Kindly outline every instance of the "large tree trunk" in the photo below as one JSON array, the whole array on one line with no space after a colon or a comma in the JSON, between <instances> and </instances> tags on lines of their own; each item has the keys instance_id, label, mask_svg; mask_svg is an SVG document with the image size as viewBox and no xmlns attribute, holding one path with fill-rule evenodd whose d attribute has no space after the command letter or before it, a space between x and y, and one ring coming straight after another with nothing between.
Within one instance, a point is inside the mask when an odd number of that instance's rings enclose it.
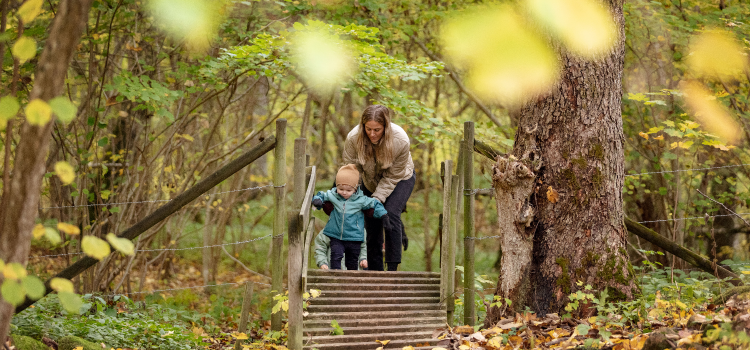
<instances>
[{"instance_id":1,"label":"large tree trunk","mask_svg":"<svg viewBox=\"0 0 750 350\"><path fill-rule=\"evenodd\" d=\"M2 208L3 226L0 230L0 258L6 262L17 262L25 266L27 262L34 223L40 196L42 180L45 170L45 163L53 120L43 126L37 126L24 123L21 128L20 139L13 164L15 165L10 184L5 188L11 192L7 196L8 204ZM29 97L29 101L37 98L47 101L61 94L67 70L88 19L88 14L92 0L64 0L59 5L36 69L34 86ZM0 304L0 339L3 343L8 333L9 327L14 310L14 306L2 300Z\"/></svg>"},{"instance_id":2,"label":"large tree trunk","mask_svg":"<svg viewBox=\"0 0 750 350\"><path fill-rule=\"evenodd\" d=\"M621 80L624 56L624 26L621 0L607 0L620 33L620 40L606 56L592 61L581 59L565 52L561 53L562 72L560 82L550 93L527 104L518 111L519 125L512 154L507 158L499 157L493 169L493 184L495 188L503 256L500 276L495 294L512 301L511 308L493 307L487 315L485 326L493 324L506 312L517 312L528 306L539 314L561 312L568 300L567 296L578 288L575 282L582 281L600 291L609 286L610 294L623 298L631 297L633 288L626 249L626 230L623 223L622 192L624 177L623 133L621 118Z\"/></svg>"}]
</instances>

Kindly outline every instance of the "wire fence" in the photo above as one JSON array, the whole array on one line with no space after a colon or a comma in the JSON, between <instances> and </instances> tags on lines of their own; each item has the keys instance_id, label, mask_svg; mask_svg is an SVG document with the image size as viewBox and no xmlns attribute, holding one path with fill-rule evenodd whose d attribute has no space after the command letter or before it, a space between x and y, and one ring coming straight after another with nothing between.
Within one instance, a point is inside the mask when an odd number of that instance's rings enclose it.
<instances>
[{"instance_id":1,"label":"wire fence","mask_svg":"<svg viewBox=\"0 0 750 350\"><path fill-rule=\"evenodd\" d=\"M242 283L239 282L237 283L230 282L218 284L204 285L184 287L164 289L147 291L132 292L126 293L116 293L101 295L104 297L125 296L130 295L149 294L174 291L181 290L216 287L220 287L236 285L245 285L249 283L271 287L271 284L259 282L252 281L249 281Z\"/></svg>"}]
</instances>

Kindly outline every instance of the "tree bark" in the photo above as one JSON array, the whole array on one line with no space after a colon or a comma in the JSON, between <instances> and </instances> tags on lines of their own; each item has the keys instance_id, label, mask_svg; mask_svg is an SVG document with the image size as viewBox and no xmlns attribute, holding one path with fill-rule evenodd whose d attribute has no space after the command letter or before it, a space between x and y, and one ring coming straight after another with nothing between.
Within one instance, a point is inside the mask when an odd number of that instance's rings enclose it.
<instances>
[{"instance_id":1,"label":"tree bark","mask_svg":"<svg viewBox=\"0 0 750 350\"><path fill-rule=\"evenodd\" d=\"M39 126L23 123L20 132L20 140L16 150L14 172L8 187L8 206L2 209L3 225L0 229L0 258L6 262L17 262L25 266L27 262L34 223L37 212L46 157L54 119L43 126ZM55 18L50 26L49 35L41 54L35 74L35 84L29 96L29 101L37 98L47 101L62 94L67 70L88 19L88 15L92 0L64 0L59 4ZM6 339L14 309L13 305L3 301L0 305L0 341Z\"/></svg>"},{"instance_id":2,"label":"tree bark","mask_svg":"<svg viewBox=\"0 0 750 350\"><path fill-rule=\"evenodd\" d=\"M511 156L498 156L493 171L493 186L495 190L503 255L499 279L495 295L512 300L511 307L491 308L485 320L485 326L495 324L505 312L518 312L528 306L540 314L561 312L568 300L567 296L578 288L575 282L580 281L599 290L609 288L610 294L620 298L630 298L633 291L626 248L627 232L623 224L622 191L624 175L623 133L621 115L621 81L624 57L624 26L622 0L607 0L620 34L619 40L605 56L594 60L585 60L561 50L562 73L560 81L549 93L528 103L517 111L519 124Z\"/></svg>"}]
</instances>

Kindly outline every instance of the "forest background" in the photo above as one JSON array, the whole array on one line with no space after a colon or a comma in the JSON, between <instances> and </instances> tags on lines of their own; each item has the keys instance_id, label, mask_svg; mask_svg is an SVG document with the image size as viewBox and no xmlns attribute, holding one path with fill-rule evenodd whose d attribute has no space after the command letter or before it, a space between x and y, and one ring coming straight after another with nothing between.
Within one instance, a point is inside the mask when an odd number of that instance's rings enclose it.
<instances>
[{"instance_id":1,"label":"forest background","mask_svg":"<svg viewBox=\"0 0 750 350\"><path fill-rule=\"evenodd\" d=\"M95 256L109 233L119 233L272 133L275 119L289 120L289 139L307 136L311 163L319 167L320 187L327 187L341 161L343 141L371 100L390 106L411 137L417 180L405 217L409 245L401 269L430 271L438 269L438 218L441 208L440 161L455 158L464 120L477 122L477 139L503 152L511 151L518 121L508 109L474 94L464 71L443 62L441 30L445 20L483 4L433 1L149 1L93 1L59 93L62 97L43 105L35 102L32 88L37 82L41 51L51 33L49 28L63 1L1 1L0 48L4 55L1 79L0 120L3 127L3 188L10 183L11 169L19 169L17 149L25 123L44 125L54 112L57 120L48 128L51 135L30 252L21 260L29 274L45 279L77 260L83 250ZM747 225L697 192L705 193L741 215L749 211L748 177L748 162L748 77L747 62L749 5L740 1L625 1L625 55L622 104L626 174L651 173L626 177L623 191L625 215L691 249L742 271L748 258ZM272 222L270 154L254 163L143 235L126 251L154 249L131 255L112 254L71 282L76 293L129 294L187 324L198 336L208 331L220 332L237 322L240 288L231 286L150 293L159 290L251 281L268 284ZM724 34L744 54L744 70L731 79L705 82L714 100L737 124L742 135L731 143L710 134L689 107L679 83L693 77L687 62L701 33L710 29ZM634 267L653 278L655 290L674 283L674 275L656 271L666 266L683 269L682 279L696 277L686 265L633 236L629 238L628 254ZM489 239L476 242L477 281L491 287L498 273L501 255L498 241ZM496 235L497 220L493 197L479 196L475 218L478 237ZM340 48L323 39L313 45L293 45L300 35L324 30L347 39L351 62L336 54ZM262 326L275 304L271 293L256 293L255 326ZM30 326L39 314L16 316L11 332L32 335L51 330ZM491 187L491 161L477 160L476 188ZM329 67L332 60L338 68L312 78L294 69L300 66ZM731 66L724 55L708 56L708 66ZM73 322L60 322L58 334L75 334ZM66 306L79 309L98 302L89 297ZM3 298L17 300L17 294L3 284ZM331 79L341 84L333 88L310 83ZM696 298L718 287L706 281ZM209 249L160 250L213 245ZM9 266L5 274L27 275ZM319 212L317 228L321 229L326 217ZM36 282L29 282L27 293L31 294ZM100 329L102 339L114 336Z\"/></svg>"}]
</instances>

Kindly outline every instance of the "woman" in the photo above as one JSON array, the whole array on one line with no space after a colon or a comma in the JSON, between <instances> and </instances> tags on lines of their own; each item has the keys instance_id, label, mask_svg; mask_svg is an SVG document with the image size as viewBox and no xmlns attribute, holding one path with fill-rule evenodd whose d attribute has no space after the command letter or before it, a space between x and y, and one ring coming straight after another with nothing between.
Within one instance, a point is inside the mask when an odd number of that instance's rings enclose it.
<instances>
[{"instance_id":1,"label":"woman","mask_svg":"<svg viewBox=\"0 0 750 350\"><path fill-rule=\"evenodd\" d=\"M382 248L385 241L385 261L388 271L396 271L401 261L403 224L401 217L415 184L414 166L410 152L410 143L408 135L401 127L391 122L391 112L387 107L380 105L370 105L363 111L360 124L350 131L347 137L344 149L343 159L345 164L355 164L361 176L364 194L380 201L388 213L383 220L370 217L365 219L365 227L367 231L367 258L370 270L384 271ZM384 232L384 236L377 233Z\"/></svg>"}]
</instances>

